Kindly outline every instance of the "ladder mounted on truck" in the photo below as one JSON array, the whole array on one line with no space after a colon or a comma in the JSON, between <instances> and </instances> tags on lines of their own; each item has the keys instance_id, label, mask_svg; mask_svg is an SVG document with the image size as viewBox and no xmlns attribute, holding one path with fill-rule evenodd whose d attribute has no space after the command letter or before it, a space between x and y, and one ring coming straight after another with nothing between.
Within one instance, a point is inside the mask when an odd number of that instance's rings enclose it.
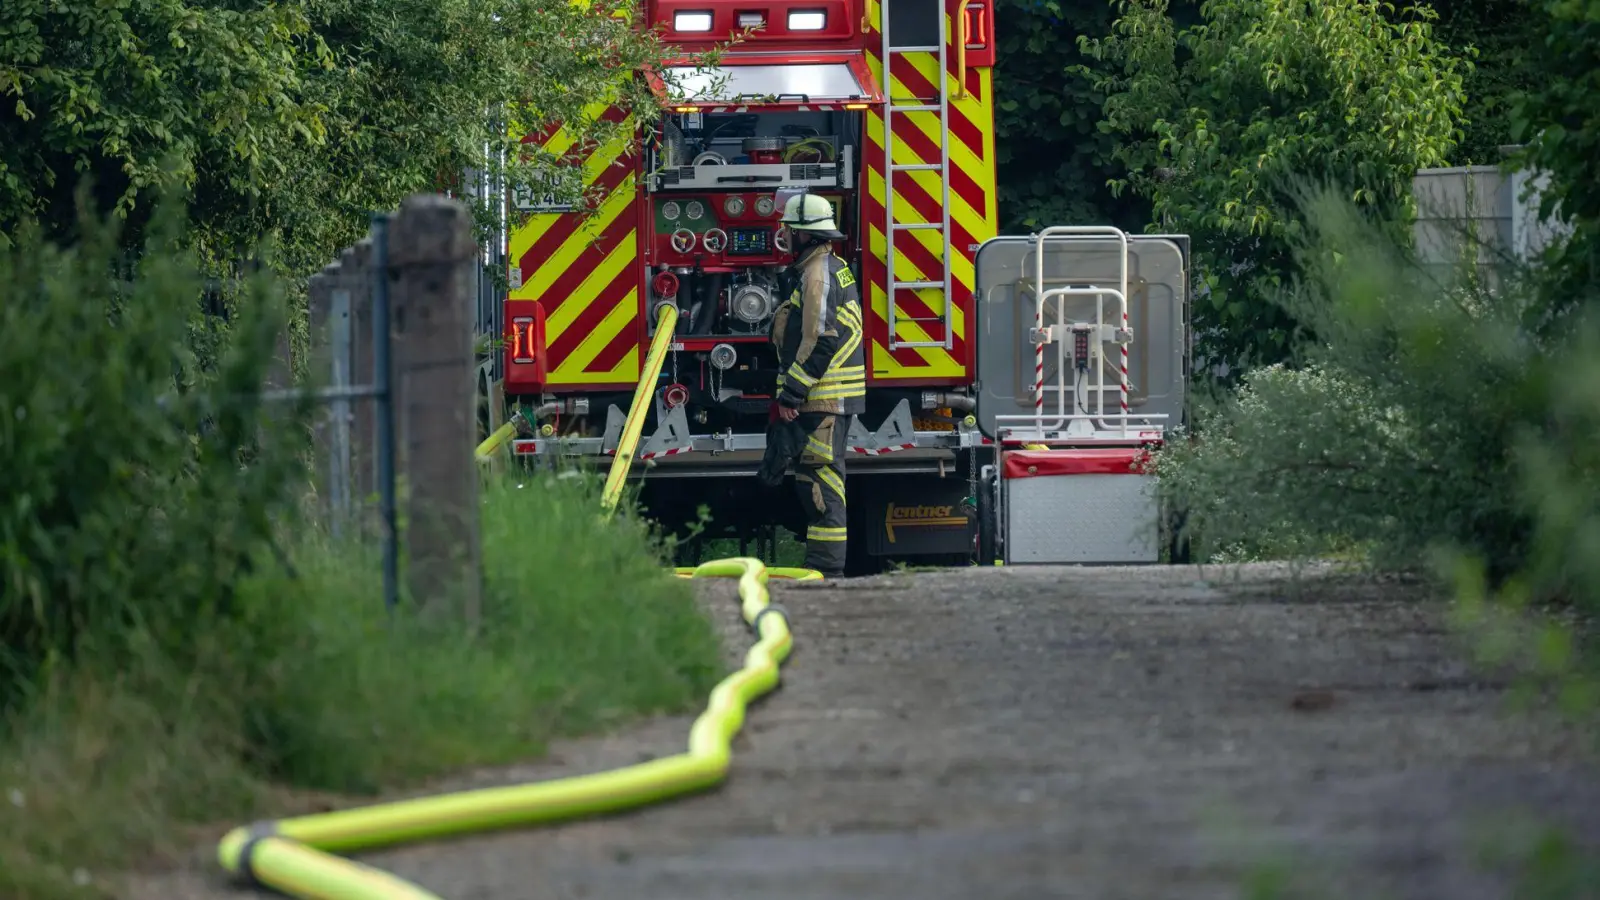
<instances>
[{"instance_id":1,"label":"ladder mounted on truck","mask_svg":"<svg viewBox=\"0 0 1600 900\"><path fill-rule=\"evenodd\" d=\"M896 45L890 25L890 2L880 3L884 95L885 212L886 268L886 300L889 349L912 348L953 348L953 288L950 262L952 255L950 212L950 156L948 48L949 19L942 0L937 3L938 39L936 46ZM894 157L895 117L913 113L937 113L940 155L939 163L895 164ZM896 219L895 180L898 174L924 171L937 173L941 214L940 222L904 222ZM900 280L896 274L896 236L917 231L937 231L943 248L939 255L942 271L941 280ZM893 93L892 60L915 52L936 54L938 77L934 81L937 97L896 98ZM929 317L907 316L897 304L898 291L938 292L939 300L927 305L940 314ZM902 340L899 336L900 322L916 322L929 332L928 326L938 323L943 335L932 340Z\"/></svg>"}]
</instances>

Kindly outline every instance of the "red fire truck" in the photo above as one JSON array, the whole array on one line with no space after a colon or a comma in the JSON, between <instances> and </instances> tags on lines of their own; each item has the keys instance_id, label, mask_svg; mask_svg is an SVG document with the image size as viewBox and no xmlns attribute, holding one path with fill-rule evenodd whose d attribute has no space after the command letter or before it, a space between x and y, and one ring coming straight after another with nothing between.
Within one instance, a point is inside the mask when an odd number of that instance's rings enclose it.
<instances>
[{"instance_id":1,"label":"red fire truck","mask_svg":"<svg viewBox=\"0 0 1600 900\"><path fill-rule=\"evenodd\" d=\"M850 570L870 571L894 560L951 565L993 559L1050 561L1053 549L1008 553L1020 529L1067 527L1058 522L1006 520L1008 471L1099 476L1146 489L1132 462L1181 415L1187 360L1187 239L1127 235L1113 229L1058 229L1030 237L997 237L993 76L994 0L645 0L645 16L688 55L745 33L711 70L686 59L649 78L663 105L663 118L625 147L595 149L572 174L605 196L591 216L526 193L511 199L527 220L509 231L501 388L530 426L512 442L513 452L529 462L567 457L605 465L615 451L662 304L674 305L680 317L653 393L633 477L643 479L640 502L652 517L677 530L704 520L707 536L771 541L778 529L805 530L792 491L766 489L757 479L776 370L767 332L777 304L776 275L792 260L780 218L783 195L803 189L829 198L846 239L835 248L854 268L865 314L868 408L849 435ZM1083 549L1082 562L1146 557L1152 544L1126 539L1120 549ZM559 155L572 141L557 128L529 139ZM1146 500L1127 516L1148 521Z\"/></svg>"}]
</instances>

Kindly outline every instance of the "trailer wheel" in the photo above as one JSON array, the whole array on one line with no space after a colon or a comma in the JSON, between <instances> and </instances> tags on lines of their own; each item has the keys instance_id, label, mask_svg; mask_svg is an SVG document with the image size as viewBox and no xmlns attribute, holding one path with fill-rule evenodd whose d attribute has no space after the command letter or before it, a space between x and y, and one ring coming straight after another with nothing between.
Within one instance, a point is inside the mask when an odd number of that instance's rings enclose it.
<instances>
[{"instance_id":1,"label":"trailer wheel","mask_svg":"<svg viewBox=\"0 0 1600 900\"><path fill-rule=\"evenodd\" d=\"M977 561L979 565L988 566L993 564L997 557L997 547L998 525L992 493L986 484L980 484L977 500Z\"/></svg>"},{"instance_id":2,"label":"trailer wheel","mask_svg":"<svg viewBox=\"0 0 1600 900\"><path fill-rule=\"evenodd\" d=\"M866 504L858 502L847 507L847 525L849 532L845 570L845 577L862 577L881 573L887 568L886 559L869 554L867 547L867 531L871 527L866 514Z\"/></svg>"}]
</instances>

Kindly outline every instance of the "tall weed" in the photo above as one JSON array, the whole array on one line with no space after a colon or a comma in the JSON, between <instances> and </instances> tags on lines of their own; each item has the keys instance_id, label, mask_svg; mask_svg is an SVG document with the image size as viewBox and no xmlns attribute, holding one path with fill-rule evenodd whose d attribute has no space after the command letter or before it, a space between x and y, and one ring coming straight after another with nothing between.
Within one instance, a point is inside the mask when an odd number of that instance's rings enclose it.
<instances>
[{"instance_id":1,"label":"tall weed","mask_svg":"<svg viewBox=\"0 0 1600 900\"><path fill-rule=\"evenodd\" d=\"M200 368L190 340L204 286L192 258L177 246L181 210L167 203L158 216L129 280L116 277L123 258L115 228L85 218L79 244L65 249L44 242L37 228L26 226L0 255L0 465L5 485L0 520L0 705L7 704L48 660L73 661L91 639L100 653L122 653L118 636L135 632L182 656L198 624L231 614L234 586L251 571L257 551L270 541L275 522L287 516L296 464L290 423L301 410L278 410L278 428L266 432L259 388L267 376L283 307L268 281L248 280L214 369Z\"/></svg>"},{"instance_id":2,"label":"tall weed","mask_svg":"<svg viewBox=\"0 0 1600 900\"><path fill-rule=\"evenodd\" d=\"M249 743L268 755L259 761L264 770L299 786L358 792L461 765L481 764L529 756L553 736L594 730L647 713L688 708L698 702L721 675L718 645L687 584L670 576L663 550L646 526L628 514L606 523L599 515L599 493L590 481L542 475L488 483L483 500L484 582L483 626L475 637L439 621L385 613L378 560L372 548L311 535L294 548L296 580L281 569L249 582L250 635L243 637L253 660L254 706L248 717Z\"/></svg>"}]
</instances>

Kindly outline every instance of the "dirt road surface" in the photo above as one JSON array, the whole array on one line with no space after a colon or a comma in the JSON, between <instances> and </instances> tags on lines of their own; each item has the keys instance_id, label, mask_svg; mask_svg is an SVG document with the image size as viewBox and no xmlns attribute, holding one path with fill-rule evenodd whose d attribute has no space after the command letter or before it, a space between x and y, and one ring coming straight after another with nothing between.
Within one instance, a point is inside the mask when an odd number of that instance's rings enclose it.
<instances>
[{"instance_id":1,"label":"dirt road surface","mask_svg":"<svg viewBox=\"0 0 1600 900\"><path fill-rule=\"evenodd\" d=\"M731 779L715 792L606 819L399 848L362 857L453 900L762 900L1096 898L1238 898L1250 873L1273 861L1295 865L1316 898L1451 900L1510 897L1507 879L1480 864L1478 853L1526 815L1575 830L1591 849L1600 845L1600 784L1580 736L1508 709L1508 690L1470 667L1438 604L1418 603L1416 588L1322 577L1296 588L1276 568L971 569L774 588L797 637L780 690L754 706L735 745ZM692 715L558 746L540 763L455 778L426 792L598 771L682 750ZM208 846L191 869L147 878L126 895L131 900L222 900L250 896L212 873ZM708 582L703 591L728 639L730 663L749 647L730 582Z\"/></svg>"}]
</instances>

